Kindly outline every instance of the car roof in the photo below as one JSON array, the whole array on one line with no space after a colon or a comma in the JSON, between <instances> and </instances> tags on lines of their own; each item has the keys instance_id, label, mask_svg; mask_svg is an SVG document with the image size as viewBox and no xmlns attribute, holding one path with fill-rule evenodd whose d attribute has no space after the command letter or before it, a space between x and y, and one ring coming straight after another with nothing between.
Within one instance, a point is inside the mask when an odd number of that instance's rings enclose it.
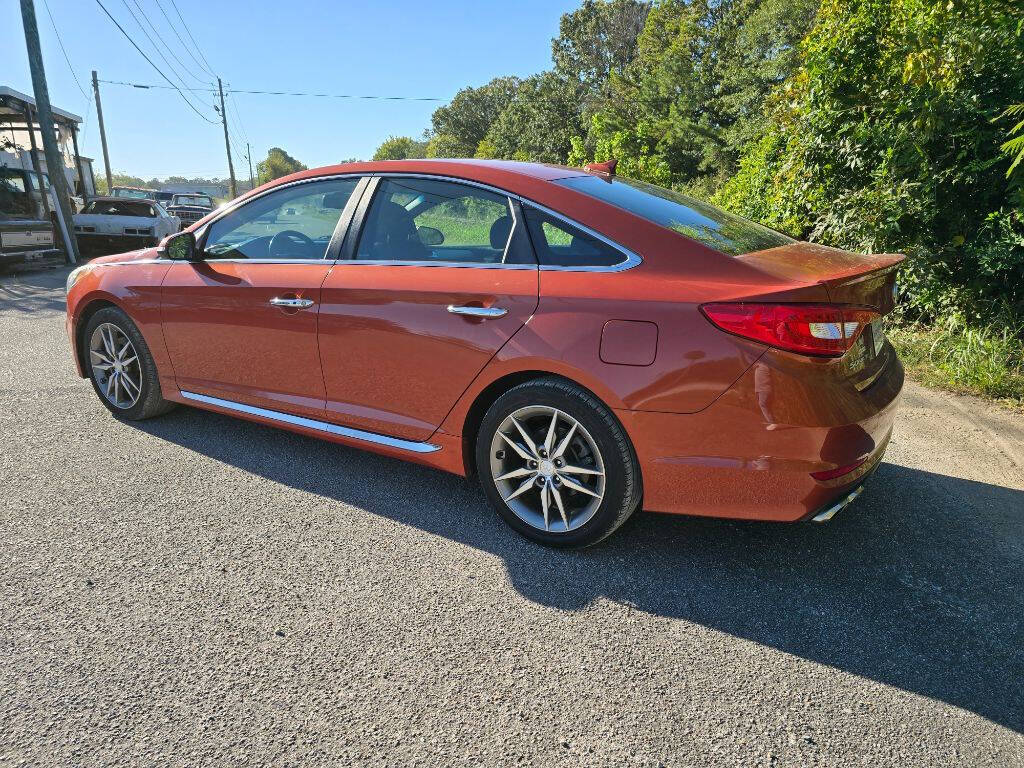
<instances>
[{"instance_id":1,"label":"car roof","mask_svg":"<svg viewBox=\"0 0 1024 768\"><path fill-rule=\"evenodd\" d=\"M581 169L542 163L468 158L464 159L414 159L355 162L321 167L299 172L273 181L273 185L315 177L349 173L417 173L443 175L495 185L515 192L524 184L529 186L530 182L545 182L587 174Z\"/></svg>"},{"instance_id":2,"label":"car roof","mask_svg":"<svg viewBox=\"0 0 1024 768\"><path fill-rule=\"evenodd\" d=\"M87 202L115 202L119 203L128 202L144 203L151 204L155 202L155 201L149 199L131 198L127 198L112 196L90 196Z\"/></svg>"}]
</instances>

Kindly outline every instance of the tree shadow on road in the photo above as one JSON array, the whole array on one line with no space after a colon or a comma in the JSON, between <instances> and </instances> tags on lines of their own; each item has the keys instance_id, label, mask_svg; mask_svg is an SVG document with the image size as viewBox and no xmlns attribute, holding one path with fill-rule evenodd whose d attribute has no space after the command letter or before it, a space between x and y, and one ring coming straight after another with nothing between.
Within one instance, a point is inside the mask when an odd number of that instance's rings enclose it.
<instances>
[{"instance_id":1,"label":"tree shadow on road","mask_svg":"<svg viewBox=\"0 0 1024 768\"><path fill-rule=\"evenodd\" d=\"M8 275L0 273L0 314L7 312L15 312L28 314L46 311L55 311L64 312L66 304L63 292L55 289L62 288L66 277L63 271L51 269L24 274Z\"/></svg>"},{"instance_id":2,"label":"tree shadow on road","mask_svg":"<svg viewBox=\"0 0 1024 768\"><path fill-rule=\"evenodd\" d=\"M688 620L883 683L965 708L1018 732L1024 731L1024 492L883 463L861 498L829 524L768 524L640 514L603 545L584 551L554 551L528 543L506 528L489 507L474 483L440 472L227 417L181 408L166 418L135 424L146 432L278 483L347 503L388 518L493 553L503 559L514 587L529 600L570 611L581 610L596 598L615 601L655 615ZM321 469L314 478L309 466Z\"/></svg>"}]
</instances>

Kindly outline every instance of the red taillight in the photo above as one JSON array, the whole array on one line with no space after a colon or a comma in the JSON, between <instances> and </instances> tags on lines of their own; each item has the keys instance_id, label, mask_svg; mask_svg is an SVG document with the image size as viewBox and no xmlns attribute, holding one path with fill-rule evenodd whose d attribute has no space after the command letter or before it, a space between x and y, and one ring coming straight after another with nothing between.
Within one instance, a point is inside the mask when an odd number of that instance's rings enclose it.
<instances>
[{"instance_id":1,"label":"red taillight","mask_svg":"<svg viewBox=\"0 0 1024 768\"><path fill-rule=\"evenodd\" d=\"M722 330L785 350L808 355L839 357L849 350L868 324L879 317L879 313L868 309L833 305L746 303L718 303L702 305L701 309L707 318Z\"/></svg>"}]
</instances>

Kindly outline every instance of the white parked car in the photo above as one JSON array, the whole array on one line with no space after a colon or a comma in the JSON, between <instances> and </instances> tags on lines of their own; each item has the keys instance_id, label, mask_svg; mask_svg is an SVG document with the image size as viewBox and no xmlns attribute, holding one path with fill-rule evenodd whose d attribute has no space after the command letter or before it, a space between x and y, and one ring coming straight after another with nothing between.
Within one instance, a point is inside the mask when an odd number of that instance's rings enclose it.
<instances>
[{"instance_id":1,"label":"white parked car","mask_svg":"<svg viewBox=\"0 0 1024 768\"><path fill-rule=\"evenodd\" d=\"M156 245L165 237L179 231L181 222L179 218L168 213L161 204L151 200L129 199L118 197L97 197L91 199L85 206L82 212L73 216L75 234L82 252L98 253L113 253Z\"/></svg>"}]
</instances>

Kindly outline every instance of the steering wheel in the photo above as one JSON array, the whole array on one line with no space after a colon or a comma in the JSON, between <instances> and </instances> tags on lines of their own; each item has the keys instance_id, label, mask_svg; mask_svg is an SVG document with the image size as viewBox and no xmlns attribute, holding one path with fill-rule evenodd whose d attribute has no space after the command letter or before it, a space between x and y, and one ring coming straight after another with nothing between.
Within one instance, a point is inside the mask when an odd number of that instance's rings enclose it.
<instances>
[{"instance_id":1,"label":"steering wheel","mask_svg":"<svg viewBox=\"0 0 1024 768\"><path fill-rule=\"evenodd\" d=\"M303 233L293 230L282 230L275 234L271 239L268 245L268 251L271 258L304 257L309 251L315 248L315 242ZM302 250L297 253L287 246L302 246Z\"/></svg>"}]
</instances>

